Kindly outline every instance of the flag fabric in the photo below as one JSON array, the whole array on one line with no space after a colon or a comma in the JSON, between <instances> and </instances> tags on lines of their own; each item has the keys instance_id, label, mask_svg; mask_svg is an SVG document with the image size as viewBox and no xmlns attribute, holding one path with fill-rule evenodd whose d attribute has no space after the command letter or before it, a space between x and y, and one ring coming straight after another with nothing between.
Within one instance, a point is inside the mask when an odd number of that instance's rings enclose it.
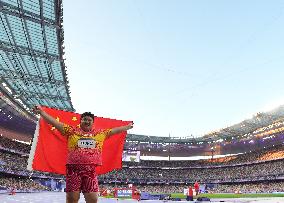
<instances>
[{"instance_id":1,"label":"flag fabric","mask_svg":"<svg viewBox=\"0 0 284 203\"><path fill-rule=\"evenodd\" d=\"M40 118L37 125L28 161L28 170L35 170L54 173L65 175L66 173L66 165L68 148L67 147L67 137L62 135L59 131L49 124L42 118ZM126 135L126 131L112 136L105 140L102 150L102 165L95 168L98 175L103 174L122 167L122 156ZM59 121L74 127L79 127L80 123L80 114L60 110L47 107L41 107L43 111L44 111ZM93 128L97 130L106 129L123 126L128 124L131 122L100 117L95 117Z\"/></svg>"}]
</instances>

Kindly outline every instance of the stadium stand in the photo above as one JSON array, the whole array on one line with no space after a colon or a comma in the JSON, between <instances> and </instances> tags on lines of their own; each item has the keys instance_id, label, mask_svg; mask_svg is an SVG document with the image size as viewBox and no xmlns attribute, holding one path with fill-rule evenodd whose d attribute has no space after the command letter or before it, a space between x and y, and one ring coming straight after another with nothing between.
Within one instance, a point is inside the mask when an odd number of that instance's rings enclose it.
<instances>
[{"instance_id":1,"label":"stadium stand","mask_svg":"<svg viewBox=\"0 0 284 203\"><path fill-rule=\"evenodd\" d=\"M219 158L210 160L184 161L141 161L140 163L128 162L124 162L124 166L122 170L116 171L100 176L99 179L104 188L106 184L111 188L120 185L122 186L128 183L132 183L138 187L141 191L145 190L153 192L180 191L196 180L203 184L215 185L212 189L208 189L208 192L219 192L240 191L244 192L281 191L281 188L276 188L284 184L283 180L284 174L283 159L279 159L278 155L283 153L283 144L273 148L268 148L254 152L228 158ZM17 177L24 177L28 180L31 175L26 169L27 157L17 153L2 149L0 153L0 166L2 183L1 187L5 187L5 183L15 179L6 178L3 174L9 175L13 175ZM32 178L37 180L45 178L46 182L52 179L57 179L59 183L64 177L45 173L36 172L32 174ZM24 144L4 138L5 142L11 142L10 149L27 149L29 145ZM35 182L27 181L27 184L33 184ZM250 162L253 160L258 160L258 162Z\"/></svg>"},{"instance_id":2,"label":"stadium stand","mask_svg":"<svg viewBox=\"0 0 284 203\"><path fill-rule=\"evenodd\" d=\"M17 191L25 192L46 191L50 191L51 189L51 188L44 186L37 182L27 178L15 178L1 177L0 182L0 187L4 188L8 188L8 190L12 190L13 189Z\"/></svg>"},{"instance_id":3,"label":"stadium stand","mask_svg":"<svg viewBox=\"0 0 284 203\"><path fill-rule=\"evenodd\" d=\"M0 14L1 19L0 26L0 88L0 162L1 188L8 188L12 183L22 190L25 188L33 190L44 189L39 185L46 184L53 187L52 180L59 181L63 177L39 172L31 173L25 170L30 146L14 141L17 140L27 142L31 142L35 128L37 117L31 113L31 108L36 105L42 105L70 111L74 111L71 100L64 58L64 52L63 10L61 0L32 1L28 0L19 1L7 0L0 1Z\"/></svg>"},{"instance_id":4,"label":"stadium stand","mask_svg":"<svg viewBox=\"0 0 284 203\"><path fill-rule=\"evenodd\" d=\"M140 160L142 161L138 163L136 162L125 162L125 166L129 166L129 167L133 166L156 167L192 167L221 166L242 164L246 163L248 164L257 163L274 160L280 159L284 159L284 145L280 144L280 145L261 149L251 152L253 153L248 153L237 155L228 156L220 158L209 159L192 161L188 160L180 161L160 161Z\"/></svg>"},{"instance_id":5,"label":"stadium stand","mask_svg":"<svg viewBox=\"0 0 284 203\"><path fill-rule=\"evenodd\" d=\"M114 179L118 178L123 182L127 182L127 181L139 183L150 183L148 182L157 183L179 183L186 182L190 183L197 179L203 182L213 183L228 182L240 182L262 180L275 180L283 178L284 173L283 166L283 160L276 161L271 161L263 163L244 165L231 166L215 167L217 166L212 167L200 168L202 167L194 168L195 167L178 168L172 167L171 169L167 168L149 168L145 167L137 168L136 167L130 168L123 168L122 170L102 176L107 179L109 178Z\"/></svg>"},{"instance_id":6,"label":"stadium stand","mask_svg":"<svg viewBox=\"0 0 284 203\"><path fill-rule=\"evenodd\" d=\"M8 192L13 189L19 192L61 190L64 186L63 176L36 171L32 173L26 170L27 156L30 150L30 145L17 142L18 140L30 143L35 129L37 117L30 112L32 107L39 104L64 110L75 111L71 101L64 57L63 9L61 0L32 1L24 0L20 1L4 0L0 2L1 9L0 36L0 128L0 192ZM162 137L128 134L124 149L140 151L142 156L157 156L168 157L170 161L157 161L125 162L122 170L113 172L100 176L99 180L103 187L110 189L119 186L126 187L129 182L135 184L140 191L146 191L152 193L166 193L181 192L197 180L204 185L207 192L240 192L245 193L284 192L284 169L283 165L284 153L283 141L284 137L284 105L274 110L267 112L259 112L251 118L234 125L207 134L199 137ZM188 157L190 156L212 156L211 159L192 161L176 161L170 160L173 157ZM239 155L234 155L221 158L213 158L218 155L238 154L243 153Z\"/></svg>"},{"instance_id":7,"label":"stadium stand","mask_svg":"<svg viewBox=\"0 0 284 203\"><path fill-rule=\"evenodd\" d=\"M19 142L13 141L12 140L7 138L3 136L0 136L0 148L5 149L12 152L12 151L17 152L21 154L28 154L30 151L30 145L24 144Z\"/></svg>"}]
</instances>

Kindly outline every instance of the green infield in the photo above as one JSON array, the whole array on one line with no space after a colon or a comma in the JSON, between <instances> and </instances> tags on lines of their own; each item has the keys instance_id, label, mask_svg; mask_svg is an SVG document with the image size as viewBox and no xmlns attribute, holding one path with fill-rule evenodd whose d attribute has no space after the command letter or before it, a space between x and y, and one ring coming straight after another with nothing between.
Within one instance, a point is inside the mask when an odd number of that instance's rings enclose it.
<instances>
[{"instance_id":1,"label":"green infield","mask_svg":"<svg viewBox=\"0 0 284 203\"><path fill-rule=\"evenodd\" d=\"M235 198L256 198L273 197L284 197L284 194L274 194L270 193L266 194L267 193L263 194L237 194L227 193L223 193L221 194L201 194L197 196L194 196L194 200L195 199L198 197L207 197L211 199L217 198L218 199ZM182 193L172 193L171 196L173 198L177 198L186 199L186 196ZM124 197L122 198L117 198L120 199L131 199L131 197ZM113 195L108 195L110 196L105 196L105 198L113 198Z\"/></svg>"},{"instance_id":2,"label":"green infield","mask_svg":"<svg viewBox=\"0 0 284 203\"><path fill-rule=\"evenodd\" d=\"M221 198L219 199L226 198L256 198L261 197L259 198L268 197L284 197L284 194L270 194L272 193L265 194L231 194L224 193L220 194L202 194L198 195L198 197L202 197L204 196L210 198ZM184 199L187 197L182 193L174 193L170 195L172 196L170 197L175 198L179 198ZM196 196L195 197L196 199Z\"/></svg>"}]
</instances>

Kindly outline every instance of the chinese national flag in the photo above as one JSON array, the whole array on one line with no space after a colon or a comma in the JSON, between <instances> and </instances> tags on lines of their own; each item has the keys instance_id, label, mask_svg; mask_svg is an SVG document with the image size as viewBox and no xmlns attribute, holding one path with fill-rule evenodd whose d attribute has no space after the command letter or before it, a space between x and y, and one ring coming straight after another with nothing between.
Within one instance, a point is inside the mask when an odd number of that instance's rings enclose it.
<instances>
[{"instance_id":1,"label":"chinese national flag","mask_svg":"<svg viewBox=\"0 0 284 203\"><path fill-rule=\"evenodd\" d=\"M67 147L67 138L52 126L40 118L35 133L28 162L28 170L35 170L54 173L66 175ZM113 135L109 138L104 141L102 152L102 166L97 166L96 170L97 174L103 174L122 167L122 158L123 148L126 136L126 131L119 134ZM80 114L50 108L46 107L42 107L43 110L55 118L59 121L75 127L80 125ZM95 129L105 129L123 126L128 124L131 121L124 121L118 120L99 117L95 117L94 126Z\"/></svg>"}]
</instances>

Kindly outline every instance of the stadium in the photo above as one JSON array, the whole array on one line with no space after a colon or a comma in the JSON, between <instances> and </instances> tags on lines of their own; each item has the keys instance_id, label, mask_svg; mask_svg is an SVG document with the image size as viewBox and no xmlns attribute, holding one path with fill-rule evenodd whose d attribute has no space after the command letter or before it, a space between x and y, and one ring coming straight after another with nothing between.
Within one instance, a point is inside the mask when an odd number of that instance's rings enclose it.
<instances>
[{"instance_id":1,"label":"stadium","mask_svg":"<svg viewBox=\"0 0 284 203\"><path fill-rule=\"evenodd\" d=\"M200 186L200 193L197 197L209 197L212 201L245 202L280 202L284 201L284 105L270 111L257 113L250 118L235 124L198 137L177 137L167 136L163 137L132 134L127 134L126 141L124 145L122 169L99 176L100 190L101 196L112 197L116 190L126 191L125 195L116 191L116 197L131 198L135 189L141 200L174 200L178 201L186 199L186 194L184 190L198 182ZM69 83L67 76L64 53L63 9L61 0L46 0L37 2L26 0L2 0L0 4L1 8L0 39L0 75L1 79L0 92L0 202L65 202L64 192L65 184L65 178L61 175L39 171L27 171L27 164L38 117L32 112L32 108L38 104L57 109L75 112L71 99ZM127 189L131 188L131 193Z\"/></svg>"}]
</instances>

